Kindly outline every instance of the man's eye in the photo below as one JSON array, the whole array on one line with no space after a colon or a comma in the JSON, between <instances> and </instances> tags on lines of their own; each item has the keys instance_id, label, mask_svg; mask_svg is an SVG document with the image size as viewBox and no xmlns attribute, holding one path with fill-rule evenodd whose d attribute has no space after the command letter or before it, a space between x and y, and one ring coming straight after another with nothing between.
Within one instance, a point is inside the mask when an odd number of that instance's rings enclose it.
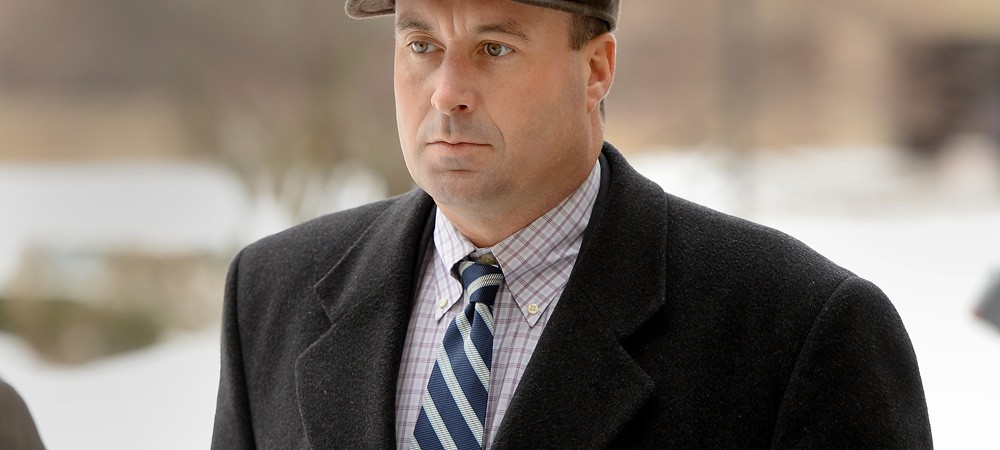
<instances>
[{"instance_id":1,"label":"man's eye","mask_svg":"<svg viewBox=\"0 0 1000 450\"><path fill-rule=\"evenodd\" d=\"M411 49L416 53L422 54L431 52L435 47L434 45L428 42L424 41L417 41L410 44Z\"/></svg>"},{"instance_id":2,"label":"man's eye","mask_svg":"<svg viewBox=\"0 0 1000 450\"><path fill-rule=\"evenodd\" d=\"M486 43L483 47L484 52L490 56L494 57L498 57L503 56L511 52L512 49L503 44L493 43Z\"/></svg>"}]
</instances>

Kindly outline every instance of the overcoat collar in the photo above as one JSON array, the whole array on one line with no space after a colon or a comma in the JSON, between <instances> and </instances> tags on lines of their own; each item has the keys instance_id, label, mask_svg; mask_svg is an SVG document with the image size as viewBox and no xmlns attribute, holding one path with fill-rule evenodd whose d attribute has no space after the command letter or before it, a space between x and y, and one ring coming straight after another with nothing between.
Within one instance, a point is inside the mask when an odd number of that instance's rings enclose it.
<instances>
[{"instance_id":1,"label":"overcoat collar","mask_svg":"<svg viewBox=\"0 0 1000 450\"><path fill-rule=\"evenodd\" d=\"M395 396L396 382L418 270L425 254L433 219L431 198L418 190L400 197L383 212L315 287L315 293L331 324L330 328L301 354L296 364L296 390L303 427L310 447L317 449L340 448L395 448Z\"/></svg>"},{"instance_id":2,"label":"overcoat collar","mask_svg":"<svg viewBox=\"0 0 1000 450\"><path fill-rule=\"evenodd\" d=\"M620 344L659 309L664 301L666 199L660 188L634 171L612 145L605 143L602 155L602 186L575 268L524 373L494 441L494 449L602 447L608 444L653 392L652 380ZM331 327L299 357L296 368L300 413L311 448L390 448L395 446L395 387L418 269L424 257L433 202L426 194L417 190L392 203L314 289L331 323Z\"/></svg>"}]
</instances>

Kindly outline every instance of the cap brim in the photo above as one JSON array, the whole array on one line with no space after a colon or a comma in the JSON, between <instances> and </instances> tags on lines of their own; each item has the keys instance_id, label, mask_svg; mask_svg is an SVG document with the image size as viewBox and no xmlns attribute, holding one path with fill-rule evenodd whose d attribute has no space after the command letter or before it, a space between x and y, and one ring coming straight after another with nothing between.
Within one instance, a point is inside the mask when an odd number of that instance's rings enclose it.
<instances>
[{"instance_id":1,"label":"cap brim","mask_svg":"<svg viewBox=\"0 0 1000 450\"><path fill-rule=\"evenodd\" d=\"M611 30L615 29L617 20L616 14L579 2L568 2L564 0L513 0L518 2L535 6L556 9L601 19L609 24ZM345 7L347 15L352 18L365 18L395 14L395 0L347 0ZM618 5L618 0L613 0L611 6L617 13Z\"/></svg>"},{"instance_id":2,"label":"cap brim","mask_svg":"<svg viewBox=\"0 0 1000 450\"><path fill-rule=\"evenodd\" d=\"M347 0L345 8L347 15L352 18L366 18L394 14L395 10L395 0Z\"/></svg>"}]
</instances>

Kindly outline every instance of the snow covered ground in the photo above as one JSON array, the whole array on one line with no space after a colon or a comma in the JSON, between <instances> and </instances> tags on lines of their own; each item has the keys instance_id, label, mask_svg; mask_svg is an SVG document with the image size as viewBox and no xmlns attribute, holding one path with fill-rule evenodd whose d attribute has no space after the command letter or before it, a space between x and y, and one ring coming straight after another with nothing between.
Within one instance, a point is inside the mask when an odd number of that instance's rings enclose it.
<instances>
[{"instance_id":1,"label":"snow covered ground","mask_svg":"<svg viewBox=\"0 0 1000 450\"><path fill-rule=\"evenodd\" d=\"M982 154L957 158L947 170L921 174L905 171L891 153L861 149L832 151L819 150L755 156L750 175L734 175L729 162L711 151L640 155L630 158L638 168L673 193L779 228L882 287L896 305L910 333L921 367L937 448L996 449L1000 442L994 430L1000 415L1000 332L973 318L972 311L992 270L1000 268L1000 178ZM32 410L46 444L52 449L206 449L210 439L218 373L218 331L212 329L190 334L177 334L154 348L75 368L58 367L38 360L19 340L0 334L0 374L22 393ZM744 183L730 183L736 177Z\"/></svg>"}]
</instances>

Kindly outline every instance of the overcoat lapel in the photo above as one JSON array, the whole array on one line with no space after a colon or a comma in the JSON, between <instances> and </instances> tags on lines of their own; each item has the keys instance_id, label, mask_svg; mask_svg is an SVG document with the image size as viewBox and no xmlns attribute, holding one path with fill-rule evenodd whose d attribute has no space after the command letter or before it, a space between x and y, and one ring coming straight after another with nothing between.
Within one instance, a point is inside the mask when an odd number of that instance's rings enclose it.
<instances>
[{"instance_id":1,"label":"overcoat lapel","mask_svg":"<svg viewBox=\"0 0 1000 450\"><path fill-rule=\"evenodd\" d=\"M661 188L637 174L613 147L605 143L603 172L609 179L604 182L570 280L548 322L512 399L494 442L494 449L545 448L598 448L607 446L652 393L653 381L622 347L621 342L660 309L664 302L666 200Z\"/></svg>"},{"instance_id":2,"label":"overcoat lapel","mask_svg":"<svg viewBox=\"0 0 1000 450\"><path fill-rule=\"evenodd\" d=\"M418 270L429 240L433 201L420 190L402 197L387 208L342 258L314 288L330 322L330 328L301 354L296 364L296 387L301 417L310 448L390 448L395 446L394 418L396 381Z\"/></svg>"}]
</instances>

